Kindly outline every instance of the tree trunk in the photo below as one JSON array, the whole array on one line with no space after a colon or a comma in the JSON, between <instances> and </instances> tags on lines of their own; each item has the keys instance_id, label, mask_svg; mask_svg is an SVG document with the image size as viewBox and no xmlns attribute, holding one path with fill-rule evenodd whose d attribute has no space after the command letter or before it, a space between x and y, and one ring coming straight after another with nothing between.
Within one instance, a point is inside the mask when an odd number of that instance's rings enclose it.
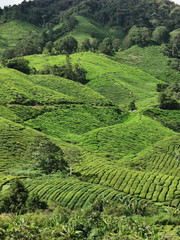
<instances>
[{"instance_id":1,"label":"tree trunk","mask_svg":"<svg viewBox=\"0 0 180 240\"><path fill-rule=\"evenodd\" d=\"M72 176L72 164L70 164L70 176Z\"/></svg>"}]
</instances>

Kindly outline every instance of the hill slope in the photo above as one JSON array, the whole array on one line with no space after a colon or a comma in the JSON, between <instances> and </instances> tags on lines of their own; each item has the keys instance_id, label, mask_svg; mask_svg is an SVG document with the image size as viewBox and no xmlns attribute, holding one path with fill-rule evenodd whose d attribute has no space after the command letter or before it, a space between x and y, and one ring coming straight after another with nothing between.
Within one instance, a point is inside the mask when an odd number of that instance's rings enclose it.
<instances>
[{"instance_id":1,"label":"hill slope","mask_svg":"<svg viewBox=\"0 0 180 240\"><path fill-rule=\"evenodd\" d=\"M20 40L28 38L32 35L33 37L33 34L39 34L41 31L41 29L29 23L17 20L16 20L1 24L0 25L0 30L1 34L0 41L0 51L4 50L4 49L16 46L16 45Z\"/></svg>"},{"instance_id":2,"label":"hill slope","mask_svg":"<svg viewBox=\"0 0 180 240\"><path fill-rule=\"evenodd\" d=\"M78 62L88 71L87 78L88 81L87 86L104 96L111 100L114 104L122 106L127 106L131 100L135 97L138 107L147 106L151 103L152 104L157 104L157 100L156 85L161 82L155 78L148 74L134 67L124 64L122 64L107 58L106 56L88 52L84 53L78 53L71 55L72 63ZM30 66L34 66L38 70L43 69L47 64L51 65L55 64L59 66L63 65L65 61L65 56L61 55L57 56L45 56L38 55L34 56L30 56L26 57L30 62Z\"/></svg>"},{"instance_id":3,"label":"hill slope","mask_svg":"<svg viewBox=\"0 0 180 240\"><path fill-rule=\"evenodd\" d=\"M158 141L166 137L175 134L167 128L163 127L158 123L146 117L137 115L137 116L122 124L118 124L113 126L109 126L105 128L100 128L84 134L80 140L80 145L82 146L90 151L102 154L106 156L118 159L132 157L134 156L146 148L152 145Z\"/></svg>"},{"instance_id":4,"label":"hill slope","mask_svg":"<svg viewBox=\"0 0 180 240\"><path fill-rule=\"evenodd\" d=\"M120 52L115 55L115 59L116 59L121 62L128 63L131 65L135 66L150 74L158 79L159 79L166 82L174 81L178 81L180 77L180 73L178 71L174 70L170 67L168 63L170 59L162 53L161 46L152 46L144 47L134 46L122 52Z\"/></svg>"}]
</instances>

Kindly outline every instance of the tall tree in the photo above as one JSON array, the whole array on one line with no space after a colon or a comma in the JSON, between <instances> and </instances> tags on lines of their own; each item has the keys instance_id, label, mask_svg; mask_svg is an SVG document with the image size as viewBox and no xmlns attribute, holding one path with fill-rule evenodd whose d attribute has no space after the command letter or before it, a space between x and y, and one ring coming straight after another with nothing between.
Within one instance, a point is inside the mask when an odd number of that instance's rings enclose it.
<instances>
[{"instance_id":1,"label":"tall tree","mask_svg":"<svg viewBox=\"0 0 180 240\"><path fill-rule=\"evenodd\" d=\"M159 26L153 31L152 36L152 37L155 42L155 43L160 44L165 43L169 41L169 37L170 37L169 33L166 27L164 26Z\"/></svg>"},{"instance_id":2,"label":"tall tree","mask_svg":"<svg viewBox=\"0 0 180 240\"><path fill-rule=\"evenodd\" d=\"M70 147L66 149L65 152L65 156L67 163L68 161L69 169L69 173L71 177L73 173L73 166L75 163L79 163L80 161L80 153L78 149L73 147Z\"/></svg>"},{"instance_id":3,"label":"tall tree","mask_svg":"<svg viewBox=\"0 0 180 240\"><path fill-rule=\"evenodd\" d=\"M70 36L67 37L63 39L61 39L56 42L55 41L55 46L56 50L60 53L64 53L69 54L76 52L78 47L78 43L76 39L74 37Z\"/></svg>"},{"instance_id":4,"label":"tall tree","mask_svg":"<svg viewBox=\"0 0 180 240\"><path fill-rule=\"evenodd\" d=\"M60 147L59 147L53 143L47 138L42 136L38 136L34 143L30 148L30 152L32 155L34 160L36 161L34 167L36 169L40 169L46 173L47 174L49 174L54 171L55 172L57 172L59 170L64 170L66 165L66 164L63 157L63 152Z\"/></svg>"}]
</instances>

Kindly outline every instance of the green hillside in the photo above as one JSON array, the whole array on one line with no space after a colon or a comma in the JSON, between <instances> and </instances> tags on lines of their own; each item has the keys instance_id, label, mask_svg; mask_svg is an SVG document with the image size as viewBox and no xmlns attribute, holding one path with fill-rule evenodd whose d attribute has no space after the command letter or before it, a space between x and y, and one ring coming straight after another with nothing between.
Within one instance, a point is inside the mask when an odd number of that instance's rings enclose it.
<instances>
[{"instance_id":1,"label":"green hillside","mask_svg":"<svg viewBox=\"0 0 180 240\"><path fill-rule=\"evenodd\" d=\"M148 74L136 68L129 65L119 63L110 59L103 55L88 52L84 53L78 53L71 55L72 63L78 62L88 71L87 78L88 81L87 86L109 99L116 105L123 106L127 106L132 99L135 98L137 103L137 107L142 107L147 106L151 104L157 104L157 99L156 86L160 81ZM30 56L26 57L30 62L30 66L34 66L38 70L39 70L48 65L52 66L54 64L60 66L65 63L65 56L61 55L55 56L47 56L37 55L35 56Z\"/></svg>"},{"instance_id":2,"label":"green hillside","mask_svg":"<svg viewBox=\"0 0 180 240\"><path fill-rule=\"evenodd\" d=\"M108 164L108 162L103 163L99 161L89 163L84 166L76 167L75 171L83 176L83 178L92 183L110 187L115 190L122 192L131 196L139 198L153 201L163 205L167 205L175 207L179 205L180 201L179 196L179 182L180 178L175 176L171 176L167 174L161 173L155 173L150 171L136 170L131 170L127 168L123 167L119 167L116 165Z\"/></svg>"},{"instance_id":3,"label":"green hillside","mask_svg":"<svg viewBox=\"0 0 180 240\"><path fill-rule=\"evenodd\" d=\"M29 23L16 20L1 24L0 25L0 30L1 34L0 41L0 50L7 48L13 47L21 40L25 38L27 38L31 35L35 34L39 34L39 33L41 30L37 27Z\"/></svg>"},{"instance_id":4,"label":"green hillside","mask_svg":"<svg viewBox=\"0 0 180 240\"><path fill-rule=\"evenodd\" d=\"M119 109L114 107L99 107L84 105L78 106L80 105L68 105L64 107L54 108L51 112L45 113L37 117L26 122L27 125L33 128L38 128L43 132L47 134L52 136L57 137L66 141L74 141L76 142L79 138L81 134L85 133L97 128L115 124L123 121L125 116L121 113Z\"/></svg>"},{"instance_id":5,"label":"green hillside","mask_svg":"<svg viewBox=\"0 0 180 240\"><path fill-rule=\"evenodd\" d=\"M26 152L28 145L32 144L34 140L40 133L31 129L25 128L24 126L20 125L1 117L0 120L0 132L1 136L0 141L0 153L1 151L0 158L0 171L2 172L8 170L8 169L18 165L26 164L31 160L27 158Z\"/></svg>"},{"instance_id":6,"label":"green hillside","mask_svg":"<svg viewBox=\"0 0 180 240\"><path fill-rule=\"evenodd\" d=\"M171 129L176 132L180 132L180 111L178 110L165 110L157 108L153 108L145 110L143 114L150 117L155 120L159 122L165 126Z\"/></svg>"},{"instance_id":7,"label":"green hillside","mask_svg":"<svg viewBox=\"0 0 180 240\"><path fill-rule=\"evenodd\" d=\"M179 134L175 136L171 137L158 142L154 145L152 149L149 149L148 153L144 154L145 155L138 158L135 158L130 165L135 166L135 165L147 171L151 171L153 172L166 174L170 176L176 176L178 177L180 173L179 156L180 143L180 139Z\"/></svg>"},{"instance_id":8,"label":"green hillside","mask_svg":"<svg viewBox=\"0 0 180 240\"><path fill-rule=\"evenodd\" d=\"M64 103L68 103L76 102L76 100L72 97L65 95L65 94L54 91L45 87L42 87L32 83L26 75L15 70L7 69L1 69L0 72L0 80L1 84L0 97L1 104L14 104L35 105L53 104Z\"/></svg>"},{"instance_id":9,"label":"green hillside","mask_svg":"<svg viewBox=\"0 0 180 240\"><path fill-rule=\"evenodd\" d=\"M130 48L129 49L122 52L118 52L115 57L118 61L128 63L131 65L135 66L155 77L163 81L168 82L174 80L178 81L180 77L180 75L178 71L172 69L168 64L168 63L170 59L162 53L162 47L160 46L152 46L144 47L134 46Z\"/></svg>"},{"instance_id":10,"label":"green hillside","mask_svg":"<svg viewBox=\"0 0 180 240\"><path fill-rule=\"evenodd\" d=\"M10 7L0 8L0 160L0 239L5 240L137 240L179 240L180 234L180 75L179 15L180 7L169 1L153 0L127 0L78 0L74 1L58 0L34 0Z\"/></svg>"},{"instance_id":11,"label":"green hillside","mask_svg":"<svg viewBox=\"0 0 180 240\"><path fill-rule=\"evenodd\" d=\"M82 16L76 16L76 18L78 22L77 26L74 28L72 32L70 32L70 35L76 38L78 41L80 43L87 38L91 39L96 38L100 40L102 40L107 37L116 38L120 38L121 40L124 36L124 34L121 27L111 27L113 28L104 27L100 24L98 22L94 21L91 19L86 18Z\"/></svg>"},{"instance_id":12,"label":"green hillside","mask_svg":"<svg viewBox=\"0 0 180 240\"><path fill-rule=\"evenodd\" d=\"M26 185L28 190L32 193L38 193L39 196L43 199L59 202L64 206L72 209L73 208L85 208L91 204L97 199L99 199L103 197L107 200L117 200L119 196L120 197L124 195L123 193L119 193L118 191L110 190L109 188L98 185L85 182L79 181L76 179L52 178L52 177L47 179L41 178L35 180L29 181Z\"/></svg>"},{"instance_id":13,"label":"green hillside","mask_svg":"<svg viewBox=\"0 0 180 240\"><path fill-rule=\"evenodd\" d=\"M158 123L146 117L137 115L137 116L124 123L97 129L87 133L82 136L79 143L85 148L90 151L98 153L113 159L113 158L118 159L132 157L136 156L140 152L146 148L154 144L158 141L166 137L175 134L167 128L163 127Z\"/></svg>"},{"instance_id":14,"label":"green hillside","mask_svg":"<svg viewBox=\"0 0 180 240\"><path fill-rule=\"evenodd\" d=\"M51 75L33 75L35 76L31 76L31 81L34 83L39 85L67 95L75 98L78 102L82 102L87 104L104 105L108 105L112 103L107 99L98 93L87 87L86 86L74 81L69 80L64 78L58 77Z\"/></svg>"}]
</instances>

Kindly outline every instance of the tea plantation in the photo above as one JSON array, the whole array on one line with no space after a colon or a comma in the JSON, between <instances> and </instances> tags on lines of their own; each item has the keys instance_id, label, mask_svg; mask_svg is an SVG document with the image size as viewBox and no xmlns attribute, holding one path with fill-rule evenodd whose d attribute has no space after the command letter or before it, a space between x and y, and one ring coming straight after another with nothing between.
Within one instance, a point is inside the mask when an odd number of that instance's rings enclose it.
<instances>
[{"instance_id":1,"label":"tea plantation","mask_svg":"<svg viewBox=\"0 0 180 240\"><path fill-rule=\"evenodd\" d=\"M42 238L31 238L44 240L57 239L102 239L106 240L127 239L179 239L180 233L180 137L180 116L179 109L164 109L159 107L159 94L157 90L157 85L164 86L169 83L171 78L178 84L179 72L168 67L168 57L162 55L160 46L151 45L143 48L136 46L116 53L112 56L107 56L99 52L85 51L79 50L71 55L55 53L30 54L22 59L29 60L30 74L22 73L16 69L8 68L7 62L2 62L0 69L0 209L0 239L4 231L13 231L13 226L24 226L22 221L16 220L23 218L31 230L38 232L37 236L44 234ZM80 45L88 37L91 41L95 36L100 40L109 37L118 38L122 41L124 34L121 28L105 27L87 17L77 15L78 22L73 30L58 38L55 42L71 36L76 37ZM1 37L0 42L0 50L15 46L22 38L27 38L29 34L42 34L40 28L17 20L0 24ZM44 70L54 68L60 69L69 64L75 72L79 68L86 70L86 81L82 83L61 75L48 73ZM18 209L19 204L15 204L18 210L14 211L7 199L11 199L13 184L22 188L28 196L25 207ZM14 225L8 228L9 214L7 208L14 218L18 214ZM93 224L93 229L89 235L80 235L81 231L88 232ZM179 102L178 93L173 92L171 97ZM54 27L52 31L61 28L61 24ZM33 212L33 205L38 208ZM113 232L106 237L108 231ZM7 210L3 207L6 202ZM46 34L50 32L50 26Z\"/></svg>"}]
</instances>

